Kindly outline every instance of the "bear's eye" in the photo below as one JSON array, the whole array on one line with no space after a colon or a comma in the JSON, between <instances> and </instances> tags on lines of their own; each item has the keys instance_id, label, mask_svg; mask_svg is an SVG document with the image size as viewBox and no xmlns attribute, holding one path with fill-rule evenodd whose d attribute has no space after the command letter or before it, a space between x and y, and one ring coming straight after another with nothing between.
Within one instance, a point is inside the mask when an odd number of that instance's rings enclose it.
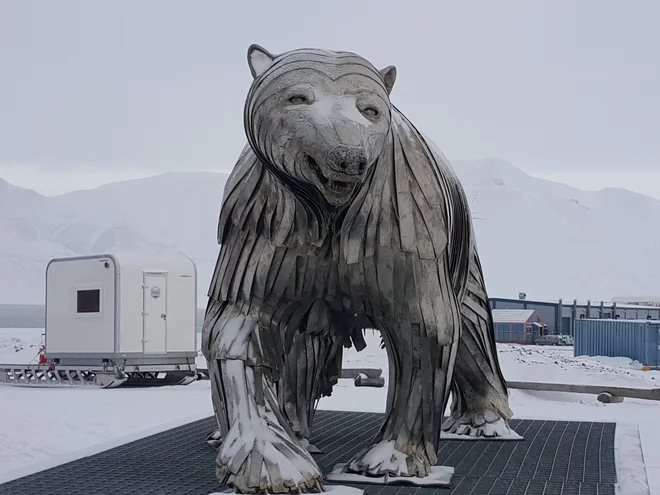
<instances>
[{"instance_id":1,"label":"bear's eye","mask_svg":"<svg viewBox=\"0 0 660 495\"><path fill-rule=\"evenodd\" d=\"M376 108L372 107L368 107L363 110L363 113L368 116L373 118L378 116L379 114L378 110Z\"/></svg>"},{"instance_id":2,"label":"bear's eye","mask_svg":"<svg viewBox=\"0 0 660 495\"><path fill-rule=\"evenodd\" d=\"M291 97L287 100L291 103L296 104L302 104L307 102L309 100L304 96L300 95L296 95Z\"/></svg>"}]
</instances>

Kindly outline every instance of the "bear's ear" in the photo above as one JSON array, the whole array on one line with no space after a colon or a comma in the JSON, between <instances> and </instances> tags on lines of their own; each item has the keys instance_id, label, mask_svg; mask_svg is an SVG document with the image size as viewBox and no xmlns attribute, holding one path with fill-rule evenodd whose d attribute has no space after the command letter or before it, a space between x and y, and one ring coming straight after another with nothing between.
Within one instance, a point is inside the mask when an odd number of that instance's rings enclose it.
<instances>
[{"instance_id":1,"label":"bear's ear","mask_svg":"<svg viewBox=\"0 0 660 495\"><path fill-rule=\"evenodd\" d=\"M389 66L379 71L383 81L388 94L391 94L396 78L397 72L395 66Z\"/></svg>"},{"instance_id":2,"label":"bear's ear","mask_svg":"<svg viewBox=\"0 0 660 495\"><path fill-rule=\"evenodd\" d=\"M252 44L248 49L247 56L250 69L252 75L255 79L265 72L272 64L276 56L272 54L258 44Z\"/></svg>"}]
</instances>

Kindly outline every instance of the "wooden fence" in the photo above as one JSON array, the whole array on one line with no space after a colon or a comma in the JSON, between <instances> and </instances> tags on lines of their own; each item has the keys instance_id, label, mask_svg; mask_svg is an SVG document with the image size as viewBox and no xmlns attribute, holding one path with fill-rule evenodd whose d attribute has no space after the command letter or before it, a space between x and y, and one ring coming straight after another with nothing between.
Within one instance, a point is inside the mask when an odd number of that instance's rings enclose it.
<instances>
[{"instance_id":1,"label":"wooden fence","mask_svg":"<svg viewBox=\"0 0 660 495\"><path fill-rule=\"evenodd\" d=\"M605 385L590 385L555 383L507 381L507 386L512 389L552 392L560 392L590 394L598 395L601 402L621 402L622 398L630 398L648 400L660 401L660 389L647 389L609 386ZM371 380L356 380L356 386L371 386L382 387L385 381L381 377L383 371L379 369L363 368L348 368L342 370L341 378L352 379L358 379L361 374L364 378L368 378Z\"/></svg>"}]
</instances>

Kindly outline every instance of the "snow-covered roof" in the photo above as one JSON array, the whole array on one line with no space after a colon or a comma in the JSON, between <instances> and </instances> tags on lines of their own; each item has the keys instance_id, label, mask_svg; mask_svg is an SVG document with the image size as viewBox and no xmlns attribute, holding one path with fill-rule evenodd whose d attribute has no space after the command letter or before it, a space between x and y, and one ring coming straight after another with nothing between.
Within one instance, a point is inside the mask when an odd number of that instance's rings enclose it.
<instances>
[{"instance_id":1,"label":"snow-covered roof","mask_svg":"<svg viewBox=\"0 0 660 495\"><path fill-rule=\"evenodd\" d=\"M658 306L653 305L623 304L617 303L617 308L622 309L628 309L649 310L658 310L660 307Z\"/></svg>"},{"instance_id":2,"label":"snow-covered roof","mask_svg":"<svg viewBox=\"0 0 660 495\"><path fill-rule=\"evenodd\" d=\"M492 311L494 323L526 323L532 316L535 310L516 309L494 309Z\"/></svg>"},{"instance_id":3,"label":"snow-covered roof","mask_svg":"<svg viewBox=\"0 0 660 495\"><path fill-rule=\"evenodd\" d=\"M558 300L526 299L523 300L515 298L497 297L492 297L491 299L515 304L542 305L558 305ZM615 301L617 308L622 309L655 310L660 309L660 296L658 299L658 305L638 304L623 304ZM577 300L577 307L583 309L588 305L588 300ZM590 304L591 308L596 309L600 308L600 300L591 300ZM564 308L573 306L573 300L562 299ZM611 309L613 305L613 301L604 301L603 304L605 309ZM644 302L644 299L640 299L640 302Z\"/></svg>"},{"instance_id":4,"label":"snow-covered roof","mask_svg":"<svg viewBox=\"0 0 660 495\"><path fill-rule=\"evenodd\" d=\"M626 323L648 323L656 325L659 323L659 320L650 319L615 319L607 318L609 319L591 318L585 318L580 321L597 321L601 322L604 321L621 323L625 322Z\"/></svg>"}]
</instances>

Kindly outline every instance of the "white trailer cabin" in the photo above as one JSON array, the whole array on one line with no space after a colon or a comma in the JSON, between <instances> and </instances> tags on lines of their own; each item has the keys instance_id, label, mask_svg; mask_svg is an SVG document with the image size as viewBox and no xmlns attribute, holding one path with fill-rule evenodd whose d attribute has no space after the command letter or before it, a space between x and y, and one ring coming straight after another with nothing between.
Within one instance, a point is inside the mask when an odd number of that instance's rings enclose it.
<instances>
[{"instance_id":1,"label":"white trailer cabin","mask_svg":"<svg viewBox=\"0 0 660 495\"><path fill-rule=\"evenodd\" d=\"M52 259L46 267L46 303L45 358L58 365L88 367L138 371L195 370L195 358L197 354L197 273L195 263L187 257L141 257L106 254Z\"/></svg>"}]
</instances>

